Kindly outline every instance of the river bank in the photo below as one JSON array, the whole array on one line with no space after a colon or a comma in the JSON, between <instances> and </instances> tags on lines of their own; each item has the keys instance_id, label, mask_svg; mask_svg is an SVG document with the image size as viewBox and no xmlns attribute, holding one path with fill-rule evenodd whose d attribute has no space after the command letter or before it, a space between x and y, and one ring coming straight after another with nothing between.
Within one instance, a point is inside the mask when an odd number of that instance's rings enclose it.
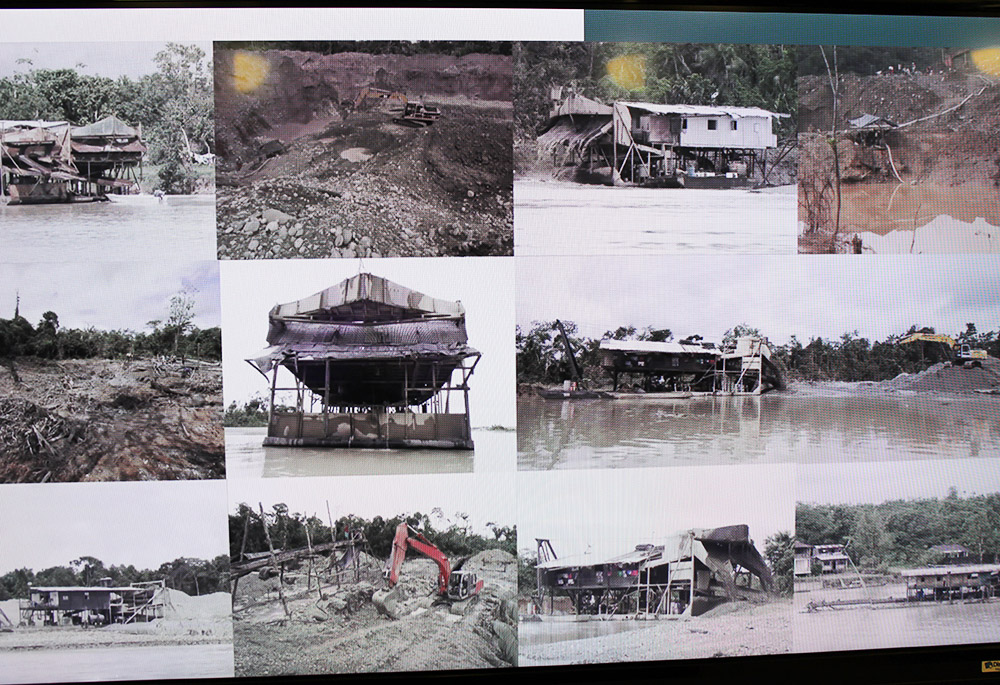
<instances>
[{"instance_id":1,"label":"river bank","mask_svg":"<svg viewBox=\"0 0 1000 685\"><path fill-rule=\"evenodd\" d=\"M654 621L642 624L624 620L617 632L579 639L553 640L552 632L562 632L569 635L579 632L579 623L520 623L518 666L532 666L719 657L783 653L791 651L791 599L781 599L759 605L746 602L728 602L697 618Z\"/></svg>"}]
</instances>

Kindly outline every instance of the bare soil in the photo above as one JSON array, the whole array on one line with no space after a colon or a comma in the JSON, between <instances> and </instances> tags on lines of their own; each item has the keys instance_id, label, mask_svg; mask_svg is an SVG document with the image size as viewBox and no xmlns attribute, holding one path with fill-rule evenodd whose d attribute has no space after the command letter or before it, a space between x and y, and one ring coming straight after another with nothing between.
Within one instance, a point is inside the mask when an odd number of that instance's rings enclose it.
<instances>
[{"instance_id":1,"label":"bare soil","mask_svg":"<svg viewBox=\"0 0 1000 685\"><path fill-rule=\"evenodd\" d=\"M17 359L15 366L21 382L16 382L7 369L0 371L0 483L64 481L150 480L225 478L224 437L222 422L221 367L218 363L141 360L62 360Z\"/></svg>"},{"instance_id":2,"label":"bare soil","mask_svg":"<svg viewBox=\"0 0 1000 685\"><path fill-rule=\"evenodd\" d=\"M648 626L602 636L532 645L523 642L519 647L519 666L531 666L678 659L688 659L785 653L791 651L792 641L791 621L792 599L784 598L764 604L745 602L728 602L699 617L670 620L650 621Z\"/></svg>"},{"instance_id":3,"label":"bare soil","mask_svg":"<svg viewBox=\"0 0 1000 685\"><path fill-rule=\"evenodd\" d=\"M293 51L266 51L255 53L269 63L269 76L258 90L246 95L232 87L232 51L221 50L216 53L216 122L219 156L217 202L219 258L511 255L513 250L512 118L510 57L490 55L469 55L459 58L437 55L400 56L351 53L324 55ZM429 127L414 128L396 123L398 100L379 102L354 110L345 106L367 85L405 93L407 98L440 107L443 116Z\"/></svg>"},{"instance_id":4,"label":"bare soil","mask_svg":"<svg viewBox=\"0 0 1000 685\"><path fill-rule=\"evenodd\" d=\"M247 676L484 668L514 665L516 658L516 559L500 550L488 550L469 559L464 568L477 571L485 586L478 597L454 604L436 598L437 566L430 560L421 558L405 561L401 571L401 618L393 621L380 613L370 598L381 585L377 570L360 581L335 586L324 581L321 600L317 594L315 578L311 589L306 589L306 573L286 574L284 590L290 616L286 616L276 593L277 578L261 582L255 575L241 579L237 589L234 624L235 674Z\"/></svg>"},{"instance_id":5,"label":"bare soil","mask_svg":"<svg viewBox=\"0 0 1000 685\"><path fill-rule=\"evenodd\" d=\"M878 384L881 389L892 391L905 391L950 393L995 392L1000 391L1000 359L989 358L982 361L982 367L974 367L967 363L965 367L960 367L942 363L936 364L919 373L913 374L901 374L895 378Z\"/></svg>"},{"instance_id":6,"label":"bare soil","mask_svg":"<svg viewBox=\"0 0 1000 685\"><path fill-rule=\"evenodd\" d=\"M886 118L898 125L912 123L885 133L885 146L870 146L841 133L836 137L840 176L844 187L840 215L840 237L832 237L836 226L834 156L829 134L833 121L833 99L827 78L814 76L799 77L800 219L803 225L799 241L799 252L850 251L850 234L868 231L881 234L901 227L911 231L944 214L969 223L978 217L993 225L1000 225L1000 82L958 70L945 73L888 74L869 76L846 74L841 77L837 129L843 132L849 120L868 113ZM894 202L895 196L874 188L879 184L888 189L903 185L911 197ZM888 198L887 202L872 201L868 195ZM854 190L867 187L876 189L871 194ZM924 119L957 106L953 111ZM965 216L974 209L975 217Z\"/></svg>"}]
</instances>

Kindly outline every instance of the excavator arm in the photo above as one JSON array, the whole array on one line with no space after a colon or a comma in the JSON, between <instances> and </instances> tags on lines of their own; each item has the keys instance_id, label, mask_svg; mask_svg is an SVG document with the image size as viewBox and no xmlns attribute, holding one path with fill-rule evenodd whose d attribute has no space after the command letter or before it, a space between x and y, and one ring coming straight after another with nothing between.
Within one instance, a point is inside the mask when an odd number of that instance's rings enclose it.
<instances>
[{"instance_id":1,"label":"excavator arm","mask_svg":"<svg viewBox=\"0 0 1000 685\"><path fill-rule=\"evenodd\" d=\"M391 553L383 572L389 588L394 588L398 581L400 568L405 558L406 550L411 547L434 561L438 567L438 584L439 594L446 595L451 574L450 563L446 556L423 535L403 522L398 525L394 538Z\"/></svg>"}]
</instances>

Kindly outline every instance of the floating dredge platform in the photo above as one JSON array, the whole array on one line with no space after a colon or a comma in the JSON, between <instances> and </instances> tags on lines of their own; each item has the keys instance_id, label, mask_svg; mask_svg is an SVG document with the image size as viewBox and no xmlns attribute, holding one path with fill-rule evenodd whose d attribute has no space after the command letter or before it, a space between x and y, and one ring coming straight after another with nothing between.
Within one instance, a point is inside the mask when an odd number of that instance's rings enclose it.
<instances>
[{"instance_id":1,"label":"floating dredge platform","mask_svg":"<svg viewBox=\"0 0 1000 685\"><path fill-rule=\"evenodd\" d=\"M269 314L268 348L249 362L271 382L271 406L265 446L304 446L473 449L469 414L468 383L481 354L468 345L463 304L436 299L365 272L301 300L273 307ZM296 407L287 409L275 403L276 392L295 391ZM278 387L278 367L285 367L295 378L295 387ZM452 408L451 395L461 393L461 401Z\"/></svg>"}]
</instances>

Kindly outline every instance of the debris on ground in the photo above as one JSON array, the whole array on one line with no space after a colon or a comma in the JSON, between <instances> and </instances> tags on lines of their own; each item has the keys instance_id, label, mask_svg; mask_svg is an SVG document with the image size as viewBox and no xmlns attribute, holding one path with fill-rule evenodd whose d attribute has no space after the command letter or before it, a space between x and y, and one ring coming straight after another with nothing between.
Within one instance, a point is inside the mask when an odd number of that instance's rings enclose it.
<instances>
[{"instance_id":1,"label":"debris on ground","mask_svg":"<svg viewBox=\"0 0 1000 685\"><path fill-rule=\"evenodd\" d=\"M403 564L399 581L397 619L390 619L378 611L371 597L383 587L378 560L361 566L365 570L356 581L341 581L339 586L324 578L321 592L317 591L315 572L310 583L305 571L285 572L282 590L288 609L286 614L277 594L278 577L263 580L252 574L239 580L234 611L236 674L258 676L286 674L462 669L510 666L516 663L517 640L516 615L516 558L500 550L487 550L469 558L462 569L474 570L485 583L480 595L461 602L450 602L437 596L437 564L426 558L409 559Z\"/></svg>"},{"instance_id":2,"label":"debris on ground","mask_svg":"<svg viewBox=\"0 0 1000 685\"><path fill-rule=\"evenodd\" d=\"M255 53L269 64L270 78L251 95L237 91L229 74L235 52L221 49L216 54L216 116L219 157L217 203L219 255L220 259L425 256L510 255L513 249L513 229L511 60L504 55L381 55L342 53L332 55L273 49ZM373 83L441 107L442 117L427 127L410 127L397 122L386 107L354 110L342 104Z\"/></svg>"},{"instance_id":3,"label":"debris on ground","mask_svg":"<svg viewBox=\"0 0 1000 685\"><path fill-rule=\"evenodd\" d=\"M222 419L221 364L193 360L141 359L119 360L94 359L51 361L26 358L15 361L20 382L0 370L0 483L114 480L159 480L225 478L225 461Z\"/></svg>"}]
</instances>

